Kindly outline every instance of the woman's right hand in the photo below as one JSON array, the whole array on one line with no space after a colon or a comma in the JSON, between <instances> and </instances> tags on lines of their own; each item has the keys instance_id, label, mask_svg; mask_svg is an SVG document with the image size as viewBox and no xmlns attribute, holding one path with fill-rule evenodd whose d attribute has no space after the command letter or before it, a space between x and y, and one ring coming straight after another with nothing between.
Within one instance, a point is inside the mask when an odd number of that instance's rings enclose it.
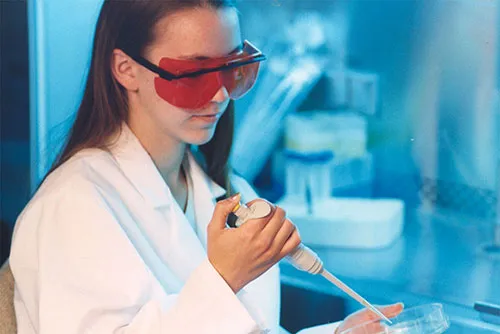
<instances>
[{"instance_id":1,"label":"woman's right hand","mask_svg":"<svg viewBox=\"0 0 500 334\"><path fill-rule=\"evenodd\" d=\"M229 215L240 199L239 193L216 204L215 210L212 219L207 228L207 251L209 261L235 293L265 272L293 250L301 243L300 237L294 225L287 219L284 210L271 204L272 210L270 214L263 218L253 219L237 228L226 228L226 222ZM250 204L261 199L248 203Z\"/></svg>"}]
</instances>

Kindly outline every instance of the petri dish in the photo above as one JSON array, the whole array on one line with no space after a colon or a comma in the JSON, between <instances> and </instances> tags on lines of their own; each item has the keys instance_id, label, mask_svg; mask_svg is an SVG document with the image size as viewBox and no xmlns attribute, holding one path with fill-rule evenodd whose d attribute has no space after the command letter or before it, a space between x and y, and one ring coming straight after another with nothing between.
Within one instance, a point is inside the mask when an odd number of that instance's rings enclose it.
<instances>
[{"instance_id":1,"label":"petri dish","mask_svg":"<svg viewBox=\"0 0 500 334\"><path fill-rule=\"evenodd\" d=\"M396 317L391 318L392 324L378 320L370 321L340 332L340 334L438 334L443 333L450 327L449 319L444 312L441 304L437 303L433 303L410 308L406 309Z\"/></svg>"}]
</instances>

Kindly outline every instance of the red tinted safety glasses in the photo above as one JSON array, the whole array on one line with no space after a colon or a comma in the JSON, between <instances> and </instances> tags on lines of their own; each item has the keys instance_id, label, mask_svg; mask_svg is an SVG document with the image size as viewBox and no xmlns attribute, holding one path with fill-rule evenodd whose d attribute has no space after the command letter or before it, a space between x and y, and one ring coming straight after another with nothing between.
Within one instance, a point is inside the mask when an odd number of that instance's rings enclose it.
<instances>
[{"instance_id":1,"label":"red tinted safety glasses","mask_svg":"<svg viewBox=\"0 0 500 334\"><path fill-rule=\"evenodd\" d=\"M197 60L185 60L166 58L162 58L158 67L141 56L131 56L135 61L151 71L159 75L154 82L157 94L167 102L177 107L187 109L198 109L208 104L221 88L225 87L231 99L238 99L251 89L256 80L260 64L266 57L254 46L250 42L245 41L241 50L226 57Z\"/></svg>"}]
</instances>

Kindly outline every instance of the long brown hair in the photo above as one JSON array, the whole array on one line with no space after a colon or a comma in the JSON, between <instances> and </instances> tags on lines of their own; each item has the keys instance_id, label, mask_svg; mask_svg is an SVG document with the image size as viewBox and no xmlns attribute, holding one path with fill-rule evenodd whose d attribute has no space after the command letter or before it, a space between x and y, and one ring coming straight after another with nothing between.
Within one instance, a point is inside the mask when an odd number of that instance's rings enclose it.
<instances>
[{"instance_id":1,"label":"long brown hair","mask_svg":"<svg viewBox=\"0 0 500 334\"><path fill-rule=\"evenodd\" d=\"M46 177L53 171L79 151L86 148L96 148L107 149L110 139L114 133L120 130L122 122L127 119L128 107L127 96L125 90L116 80L112 74L111 67L112 51L119 48L128 54L142 55L146 47L154 41L154 29L159 20L167 15L182 9L197 7L208 7L216 9L224 7L234 7L233 1L227 0L105 0L100 12L95 31L90 67L82 100L78 109L75 121L70 131L66 142ZM229 173L229 157L232 144L234 128L234 104L232 101L218 123L213 138L204 145L200 146L200 150L204 156L206 172L214 181L230 192Z\"/></svg>"}]
</instances>

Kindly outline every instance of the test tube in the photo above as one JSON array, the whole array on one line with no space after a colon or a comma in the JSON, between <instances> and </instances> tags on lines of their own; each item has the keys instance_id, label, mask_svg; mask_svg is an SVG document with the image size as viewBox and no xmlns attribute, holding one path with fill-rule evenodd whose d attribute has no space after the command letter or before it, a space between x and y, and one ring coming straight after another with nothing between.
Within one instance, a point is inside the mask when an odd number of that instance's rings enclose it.
<instances>
[{"instance_id":1,"label":"test tube","mask_svg":"<svg viewBox=\"0 0 500 334\"><path fill-rule=\"evenodd\" d=\"M330 197L331 193L331 165L333 157L333 153L329 151L323 151L309 156L310 160L307 175L308 184L311 194L311 200L313 204Z\"/></svg>"}]
</instances>

